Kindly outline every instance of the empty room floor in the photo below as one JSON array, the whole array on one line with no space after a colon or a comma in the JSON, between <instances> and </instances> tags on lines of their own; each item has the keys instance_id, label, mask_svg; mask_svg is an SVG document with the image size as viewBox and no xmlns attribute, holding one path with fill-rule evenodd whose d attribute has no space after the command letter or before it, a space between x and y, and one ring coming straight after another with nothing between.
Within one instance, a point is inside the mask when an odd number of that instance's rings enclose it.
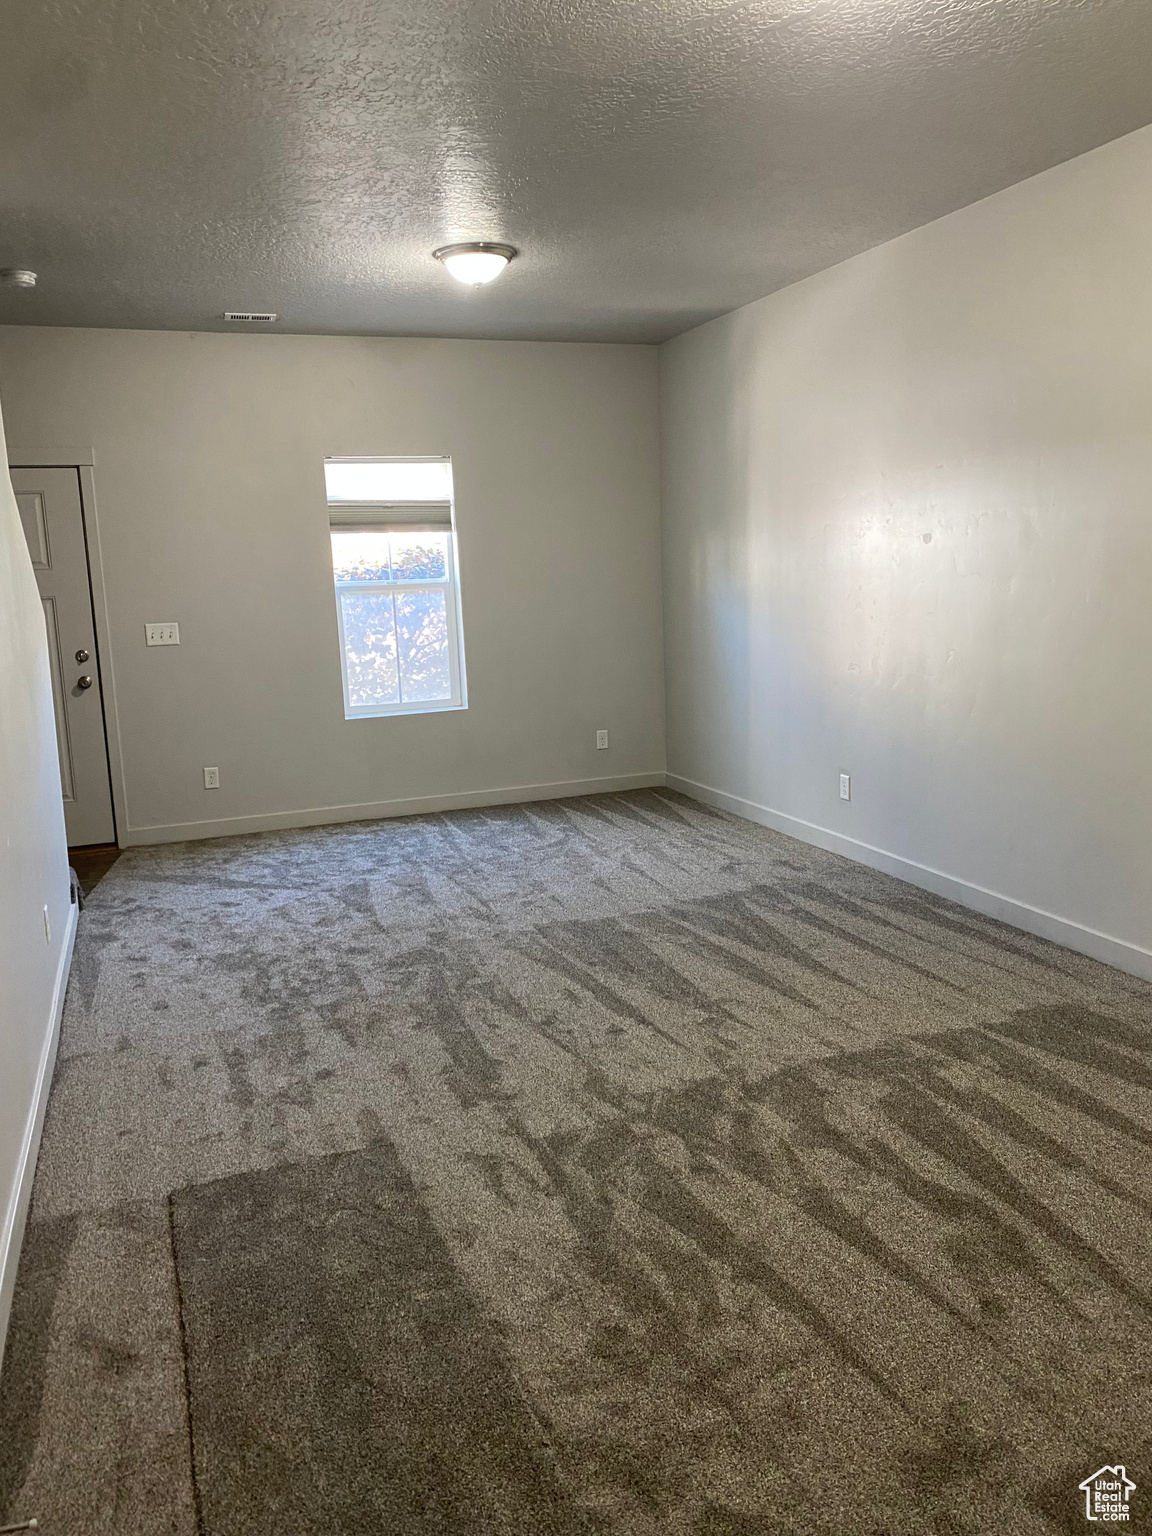
<instances>
[{"instance_id":1,"label":"empty room floor","mask_svg":"<svg viewBox=\"0 0 1152 1536\"><path fill-rule=\"evenodd\" d=\"M38 1517L46 1535L381 1533L402 1536L562 1533L1036 1533L1084 1528L1079 1480L1115 1461L1152 1497L1152 1204L1152 986L808 846L659 790L127 851L99 884L82 916L0 1393L0 1516Z\"/></svg>"}]
</instances>

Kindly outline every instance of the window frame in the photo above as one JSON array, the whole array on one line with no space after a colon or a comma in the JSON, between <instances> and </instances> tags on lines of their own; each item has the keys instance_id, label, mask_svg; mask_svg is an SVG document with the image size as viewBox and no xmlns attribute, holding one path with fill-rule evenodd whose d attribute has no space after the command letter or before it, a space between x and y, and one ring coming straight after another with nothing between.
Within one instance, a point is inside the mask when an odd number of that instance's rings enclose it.
<instances>
[{"instance_id":1,"label":"window frame","mask_svg":"<svg viewBox=\"0 0 1152 1536\"><path fill-rule=\"evenodd\" d=\"M436 713L467 708L461 592L454 501L328 501L328 556L336 609L345 720ZM432 590L445 593L450 696L445 699L406 701L402 697L394 703L352 704L350 694L342 596L346 593L388 593L394 598L400 593ZM331 534L335 532L358 533L407 533L434 532L445 536L446 571L445 578L383 581L337 581L332 560ZM417 456L371 457L356 462L395 463L430 462ZM399 664L399 631L393 603L393 618L397 640L397 668L398 690L402 695L403 685ZM437 461L451 464L450 457ZM348 462L330 459L326 462Z\"/></svg>"}]
</instances>

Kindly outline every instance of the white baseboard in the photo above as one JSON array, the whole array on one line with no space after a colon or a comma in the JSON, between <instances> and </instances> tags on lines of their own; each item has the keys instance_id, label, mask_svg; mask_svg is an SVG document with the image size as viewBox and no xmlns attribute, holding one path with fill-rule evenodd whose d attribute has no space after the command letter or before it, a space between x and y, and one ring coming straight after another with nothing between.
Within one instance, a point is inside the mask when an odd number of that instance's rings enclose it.
<instances>
[{"instance_id":1,"label":"white baseboard","mask_svg":"<svg viewBox=\"0 0 1152 1536\"><path fill-rule=\"evenodd\" d=\"M79 906L73 904L57 968L47 1032L42 1046L33 1098L17 1165L16 1176L0 1233L0 1367L2 1371L4 1347L18 1263L30 1201L43 1124L56 1059L64 1001L77 928Z\"/></svg>"},{"instance_id":2,"label":"white baseboard","mask_svg":"<svg viewBox=\"0 0 1152 1536\"><path fill-rule=\"evenodd\" d=\"M335 806L162 825L127 827L120 835L121 847L136 846L394 817L622 791L663 785L666 777L662 770L591 779L516 786L460 793Z\"/></svg>"},{"instance_id":3,"label":"white baseboard","mask_svg":"<svg viewBox=\"0 0 1152 1536\"><path fill-rule=\"evenodd\" d=\"M1119 939L954 876L820 826L669 772L666 785L688 796L888 874L986 915L1152 982L1152 951L1136 944Z\"/></svg>"}]
</instances>

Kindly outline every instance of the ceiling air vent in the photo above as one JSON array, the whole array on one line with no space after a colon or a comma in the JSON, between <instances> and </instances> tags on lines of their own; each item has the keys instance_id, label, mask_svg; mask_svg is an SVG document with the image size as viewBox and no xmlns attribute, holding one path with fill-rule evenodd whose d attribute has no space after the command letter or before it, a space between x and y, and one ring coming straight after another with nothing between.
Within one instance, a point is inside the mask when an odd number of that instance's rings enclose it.
<instances>
[{"instance_id":1,"label":"ceiling air vent","mask_svg":"<svg viewBox=\"0 0 1152 1536\"><path fill-rule=\"evenodd\" d=\"M279 316L273 312L259 312L225 311L223 315L224 320L230 322L249 322L268 323L276 321Z\"/></svg>"}]
</instances>

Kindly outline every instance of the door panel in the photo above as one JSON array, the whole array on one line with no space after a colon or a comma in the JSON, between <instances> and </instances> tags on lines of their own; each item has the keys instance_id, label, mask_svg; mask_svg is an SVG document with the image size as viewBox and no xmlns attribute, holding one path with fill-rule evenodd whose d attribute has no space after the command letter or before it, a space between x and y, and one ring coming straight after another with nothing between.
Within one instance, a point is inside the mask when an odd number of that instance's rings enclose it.
<instances>
[{"instance_id":1,"label":"door panel","mask_svg":"<svg viewBox=\"0 0 1152 1536\"><path fill-rule=\"evenodd\" d=\"M66 804L75 800L71 747L68 730L68 721L63 702L66 696L55 598L42 598L45 620L56 724L62 793Z\"/></svg>"},{"instance_id":2,"label":"door panel","mask_svg":"<svg viewBox=\"0 0 1152 1536\"><path fill-rule=\"evenodd\" d=\"M114 842L115 832L110 790L99 662L96 645L78 471L71 468L11 469L11 477L44 608L56 719L62 790L69 846Z\"/></svg>"},{"instance_id":3,"label":"door panel","mask_svg":"<svg viewBox=\"0 0 1152 1536\"><path fill-rule=\"evenodd\" d=\"M46 570L51 566L43 494L39 492L17 493L17 502L26 539L34 568L38 570Z\"/></svg>"}]
</instances>

